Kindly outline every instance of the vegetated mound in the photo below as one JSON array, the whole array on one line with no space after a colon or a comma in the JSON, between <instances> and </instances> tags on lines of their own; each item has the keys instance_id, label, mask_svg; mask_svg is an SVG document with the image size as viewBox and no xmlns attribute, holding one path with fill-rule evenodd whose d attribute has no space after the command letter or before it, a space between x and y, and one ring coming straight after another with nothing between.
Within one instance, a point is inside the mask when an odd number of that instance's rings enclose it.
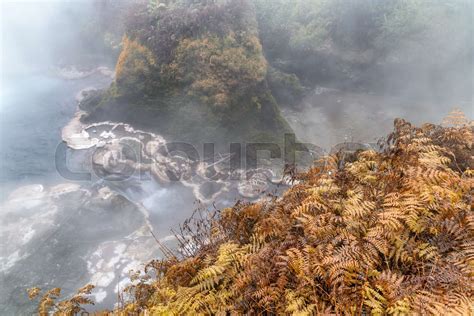
<instances>
[{"instance_id":1,"label":"vegetated mound","mask_svg":"<svg viewBox=\"0 0 474 316\"><path fill-rule=\"evenodd\" d=\"M88 100L81 107L90 113L89 120L121 120L141 127L150 128L166 136L179 136L181 141L213 141L216 136L234 141L282 141L284 132L291 132L289 126L282 117L266 81L267 64L258 35L255 8L249 0L226 1L175 1L140 2L131 10L122 44L122 50L116 65L116 80L102 97Z\"/></svg>"},{"instance_id":2,"label":"vegetated mound","mask_svg":"<svg viewBox=\"0 0 474 316\"><path fill-rule=\"evenodd\" d=\"M135 275L133 284L122 294L129 299L116 312L138 314L176 315L193 314L310 314L401 314L468 315L473 314L474 236L473 190L474 178L473 142L474 128L465 124L449 127L426 124L418 128L403 120L398 119L381 152L363 151L345 159L342 154L330 156L317 162L309 172L297 176L295 185L281 197L254 204L237 203L234 207L221 211L215 219L195 223L193 231L187 222L183 236L185 243L180 259L168 252L168 259L149 263L143 273ZM63 306L76 306L67 300Z\"/></svg>"}]
</instances>

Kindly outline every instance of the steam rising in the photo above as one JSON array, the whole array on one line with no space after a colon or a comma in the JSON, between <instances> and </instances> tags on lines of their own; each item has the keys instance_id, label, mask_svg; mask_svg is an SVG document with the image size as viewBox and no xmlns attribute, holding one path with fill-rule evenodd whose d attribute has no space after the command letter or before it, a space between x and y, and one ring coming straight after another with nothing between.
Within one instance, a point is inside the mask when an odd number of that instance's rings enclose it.
<instances>
[{"instance_id":1,"label":"steam rising","mask_svg":"<svg viewBox=\"0 0 474 316\"><path fill-rule=\"evenodd\" d=\"M50 0L46 1L5 1L1 3L1 24L0 151L1 168L0 185L0 314L19 313L31 308L21 295L25 286L48 286L57 281L70 292L91 280L104 285L97 295L98 301L113 304L106 291L112 291L117 282L126 283L126 270L160 254L151 238L150 230L158 230L157 236L166 242L174 242L168 231L192 213L195 194L180 184L165 187L159 181L143 183L136 179L118 184L100 180L93 183L65 184L56 171L54 154L61 141L61 131L75 115L77 108L75 97L82 89L94 90L110 87L112 74L104 65L112 68L116 57L100 46L102 40L92 35L91 26L106 10L112 5L110 1L89 0L75 1ZM454 108L460 108L471 120L474 116L473 97L473 33L472 16L469 24L448 24L439 20L428 46L421 45L407 34L405 39L395 42L385 60L366 65L362 62L347 71L345 62L354 56L339 47L342 56L330 57L325 45L318 43L314 54L303 54L284 60L284 51L266 44L267 34L276 35L266 30L260 30L266 58L273 67L300 75L305 91L304 97L294 104L279 103L283 114L295 132L298 139L328 149L340 142L374 143L392 129L394 118L402 117L416 124L427 122L441 123L443 117ZM351 27L360 22L360 16L349 13L339 27ZM285 1L254 1L269 6L266 13L272 16L271 4ZM283 19L275 28L277 34L288 26ZM88 236L82 229L94 236L86 244L77 241ZM36 248L48 253L49 259L38 263L44 256ZM83 130L92 135L98 125ZM119 29L119 16L106 22L116 23ZM73 276L74 269L83 274L83 278ZM295 23L306 23L303 14ZM259 19L260 26L267 16L263 14ZM290 37L287 42L295 43L299 39ZM109 218L115 226L104 224ZM466 2L466 9L472 9L472 4ZM78 134L84 132L78 122ZM29 265L36 265L27 275ZM21 240L15 237L18 232L22 233ZM80 158L88 155L78 151ZM232 200L227 197L223 204Z\"/></svg>"}]
</instances>

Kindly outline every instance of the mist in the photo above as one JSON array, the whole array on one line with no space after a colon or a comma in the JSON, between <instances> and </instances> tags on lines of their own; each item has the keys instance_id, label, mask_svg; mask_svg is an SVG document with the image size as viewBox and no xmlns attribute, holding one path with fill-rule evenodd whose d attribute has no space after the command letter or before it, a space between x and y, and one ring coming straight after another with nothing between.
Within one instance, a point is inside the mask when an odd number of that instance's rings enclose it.
<instances>
[{"instance_id":1,"label":"mist","mask_svg":"<svg viewBox=\"0 0 474 316\"><path fill-rule=\"evenodd\" d=\"M25 289L36 286L47 289L59 286L68 297L86 284L95 284L93 311L115 307L118 292L130 283L129 270L140 270L149 260L166 258L163 248L177 250L183 241L177 237L180 225L193 214L202 218L240 202L268 201L296 183L286 175L282 134L295 134L296 141L316 145L322 150L294 169L302 172L316 159L342 143L358 143L368 149L392 131L395 118L402 118L418 126L424 123L440 124L453 109L460 109L473 124L473 44L472 1L448 0L437 3L418 1L325 0L147 1L74 0L20 1L1 1L0 172L0 314L23 315L35 312L36 302L28 300ZM177 154L171 151L169 141L194 148L202 156L205 144L216 144L215 156L195 159L183 150ZM280 157L264 155L249 158L245 151L249 143L280 149ZM258 168L248 169L246 159L256 159ZM231 144L240 144L243 151L230 152ZM183 242L193 249L199 247L186 237Z\"/></svg>"},{"instance_id":2,"label":"mist","mask_svg":"<svg viewBox=\"0 0 474 316\"><path fill-rule=\"evenodd\" d=\"M51 1L2 1L2 54L1 61L3 77L38 70L44 71L50 67L63 63L78 57L73 55L87 54L91 50L81 38L81 29L86 21L92 17L92 1Z\"/></svg>"},{"instance_id":3,"label":"mist","mask_svg":"<svg viewBox=\"0 0 474 316\"><path fill-rule=\"evenodd\" d=\"M473 42L472 1L443 1L432 5L419 1L405 2L389 1L377 4L370 1L341 1L325 2L297 1L293 6L287 1L257 1L261 36L267 58L278 71L296 74L301 82L310 91L296 101L287 99L295 91L282 89L277 85L275 95L282 95L282 104L297 135L306 141L327 148L341 142L375 142L381 137L389 133L393 126L393 119L399 117L418 125L428 122L440 124L445 116L455 108L460 108L469 118L473 117ZM395 9L386 11L394 4ZM318 24L327 26L318 28Z\"/></svg>"}]
</instances>

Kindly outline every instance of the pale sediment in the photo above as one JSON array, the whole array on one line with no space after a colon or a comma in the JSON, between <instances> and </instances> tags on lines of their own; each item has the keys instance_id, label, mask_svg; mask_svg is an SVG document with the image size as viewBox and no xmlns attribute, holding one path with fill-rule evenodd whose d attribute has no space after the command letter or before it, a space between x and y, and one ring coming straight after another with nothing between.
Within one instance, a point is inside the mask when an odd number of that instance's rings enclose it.
<instances>
[{"instance_id":1,"label":"pale sediment","mask_svg":"<svg viewBox=\"0 0 474 316\"><path fill-rule=\"evenodd\" d=\"M73 66L67 66L69 67L57 68L53 71L57 76L63 79L70 80L74 80L83 79L93 75L94 74L98 73L104 76L114 79L115 75L114 71L105 66L100 66L94 69L83 70L79 70L77 67Z\"/></svg>"},{"instance_id":2,"label":"pale sediment","mask_svg":"<svg viewBox=\"0 0 474 316\"><path fill-rule=\"evenodd\" d=\"M103 176L110 175L129 177L143 173L148 173L157 183L166 184L172 182L179 182L185 186L191 188L196 198L203 203L210 204L220 196L229 192L234 191L246 198L255 199L266 192L269 188L276 184L282 184L282 178L276 176L274 171L269 168L263 168L247 171L229 170L228 166L230 155L214 162L196 161L184 155L173 155L168 149L166 140L162 137L153 133L137 130L128 124L123 123L103 122L87 125L81 124L80 117L83 113L79 111L73 119L63 130L63 139L72 149L82 149L93 148L92 161L95 167L99 168ZM238 178L235 177L237 171Z\"/></svg>"}]
</instances>

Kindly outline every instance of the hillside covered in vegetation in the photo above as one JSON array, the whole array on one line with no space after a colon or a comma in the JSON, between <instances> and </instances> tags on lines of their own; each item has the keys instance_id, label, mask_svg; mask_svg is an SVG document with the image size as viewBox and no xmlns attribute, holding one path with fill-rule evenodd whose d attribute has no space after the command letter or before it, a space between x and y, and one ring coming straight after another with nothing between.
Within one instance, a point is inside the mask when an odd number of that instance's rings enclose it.
<instances>
[{"instance_id":1,"label":"hillside covered in vegetation","mask_svg":"<svg viewBox=\"0 0 474 316\"><path fill-rule=\"evenodd\" d=\"M90 114L83 121L122 120L172 138L178 135L181 141L229 139L233 141L279 141L280 136L291 129L280 114L279 105L296 106L318 85L349 90L361 90L384 95L388 93L448 100L454 94L466 95L471 89L469 67L473 59L472 35L472 2L465 0L440 1L308 0L198 0L143 0L127 6L102 1L95 21L88 29L95 29L94 38L103 38L110 50L120 47L121 51L116 64L116 78L114 84L100 95L93 95L80 106ZM119 46L116 42L121 33L124 38ZM115 30L110 25L117 23ZM100 29L103 35L96 34Z\"/></svg>"},{"instance_id":2,"label":"hillside covered in vegetation","mask_svg":"<svg viewBox=\"0 0 474 316\"><path fill-rule=\"evenodd\" d=\"M260 37L265 54L272 67L284 73L296 76L303 85L310 86L314 83L344 89L356 89L393 94L424 94L439 91L435 97L446 98L449 90L461 90L469 92L470 73L463 65L472 64L473 56L472 35L472 2L464 0L443 1L405 0L378 1L374 0L255 0ZM286 95L297 95L290 89ZM292 102L283 98L282 102ZM282 94L279 88L277 94Z\"/></svg>"},{"instance_id":3,"label":"hillside covered in vegetation","mask_svg":"<svg viewBox=\"0 0 474 316\"><path fill-rule=\"evenodd\" d=\"M259 39L254 6L247 0L236 1L176 1L143 3L136 5L129 15L121 51L116 67L116 80L109 90L99 97L95 96L81 106L90 113L88 120L118 120L130 122L159 132L165 135L180 136L180 140L195 140L196 136L210 142L218 138L253 141L266 140L278 141L290 128L282 117L266 81L267 65Z\"/></svg>"},{"instance_id":4,"label":"hillside covered in vegetation","mask_svg":"<svg viewBox=\"0 0 474 316\"><path fill-rule=\"evenodd\" d=\"M118 291L115 310L97 311L99 315L389 315L474 315L474 204L472 199L474 183L473 125L457 111L443 125L427 124L417 127L402 119L396 119L393 133L380 143L380 150L341 151L317 161L311 169L298 174L291 167L292 188L278 196L269 194L255 203L240 201L232 207L186 221L176 238L181 248L169 249L154 236L165 258L146 264L143 271L132 271L130 285ZM280 111L283 107L297 113L308 99L322 91L355 91L380 96L380 106L371 108L395 118L384 97L398 94L402 100L427 101L427 107L412 107L437 112L433 100L442 103L455 95L472 102L472 55L472 1L376 0L141 0L116 6L102 0L105 12L93 23L104 24L92 32L98 50L117 55L114 81L107 89L88 93L78 106L85 112L81 123L108 121L128 123L135 128L157 133L170 141L215 143L228 146L230 142L283 144L284 134L293 132ZM28 295L39 302L39 315L72 315L88 310L95 285L87 285L72 296L61 297L61 290L32 288ZM333 103L312 105L316 117L327 104L340 105L329 109L328 124L336 121L344 102L336 96ZM380 116L368 115L363 127L373 134ZM121 21L116 29L102 19Z\"/></svg>"},{"instance_id":5,"label":"hillside covered in vegetation","mask_svg":"<svg viewBox=\"0 0 474 316\"><path fill-rule=\"evenodd\" d=\"M381 315L469 315L473 313L474 222L473 203L473 126L457 114L454 118L456 126L448 127L426 124L418 128L403 120L396 119L394 132L388 136L382 152L365 151L349 156L339 153L317 161L311 170L295 177L293 187L282 196L251 204L241 202L220 212L212 219L187 223L182 239L186 242L180 254L163 249L168 259L149 263L143 272L134 273L132 285L124 290L122 303L116 313L127 315L166 315L283 314L306 315L322 314ZM76 296L57 305L52 304L59 294L58 288L49 292L41 299L40 310L56 310L59 315L81 310L80 304L89 303L90 286ZM29 292L34 298L40 293L38 288Z\"/></svg>"},{"instance_id":6,"label":"hillside covered in vegetation","mask_svg":"<svg viewBox=\"0 0 474 316\"><path fill-rule=\"evenodd\" d=\"M461 112L473 119L474 81L474 0L0 0L1 37L0 139L0 316L7 315L143 315L341 315L418 315L473 315L473 126ZM459 108L442 124L443 117L454 107Z\"/></svg>"}]
</instances>

